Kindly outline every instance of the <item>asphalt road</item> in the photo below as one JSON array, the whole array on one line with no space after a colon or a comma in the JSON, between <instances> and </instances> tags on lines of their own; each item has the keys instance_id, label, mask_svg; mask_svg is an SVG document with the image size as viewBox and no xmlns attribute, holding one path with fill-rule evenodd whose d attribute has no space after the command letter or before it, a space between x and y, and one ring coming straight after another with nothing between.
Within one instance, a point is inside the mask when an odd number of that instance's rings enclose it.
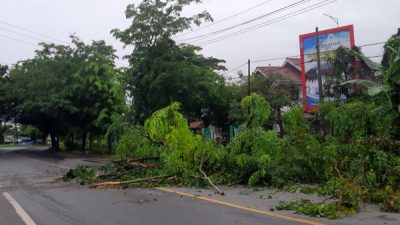
<instances>
[{"instance_id":1,"label":"asphalt road","mask_svg":"<svg viewBox=\"0 0 400 225\"><path fill-rule=\"evenodd\" d=\"M17 148L0 149L0 225L112 225L132 224L145 225L209 225L247 224L251 225L266 224L276 225L291 224L303 224L295 222L221 205L164 192L155 189L97 190L55 180L66 172L68 168L81 164L97 164L87 160L75 158L67 158L34 148L27 149Z\"/></svg>"}]
</instances>

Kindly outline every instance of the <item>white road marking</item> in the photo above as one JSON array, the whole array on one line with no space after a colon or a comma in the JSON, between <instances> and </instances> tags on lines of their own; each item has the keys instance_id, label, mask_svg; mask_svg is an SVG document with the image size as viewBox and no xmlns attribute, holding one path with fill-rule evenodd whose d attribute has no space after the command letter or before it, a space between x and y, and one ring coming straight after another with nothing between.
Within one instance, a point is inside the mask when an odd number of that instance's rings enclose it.
<instances>
[{"instance_id":1,"label":"white road marking","mask_svg":"<svg viewBox=\"0 0 400 225\"><path fill-rule=\"evenodd\" d=\"M26 212L18 203L9 193L5 192L4 191L3 195L10 203L14 208L16 211L16 212L20 217L26 225L36 225L36 224L32 219Z\"/></svg>"}]
</instances>

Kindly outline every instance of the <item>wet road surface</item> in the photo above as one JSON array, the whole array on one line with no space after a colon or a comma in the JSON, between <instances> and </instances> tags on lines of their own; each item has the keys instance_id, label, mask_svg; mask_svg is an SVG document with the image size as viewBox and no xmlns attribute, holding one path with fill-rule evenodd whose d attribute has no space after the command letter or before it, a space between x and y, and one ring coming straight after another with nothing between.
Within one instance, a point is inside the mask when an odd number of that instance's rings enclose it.
<instances>
[{"instance_id":1,"label":"wet road surface","mask_svg":"<svg viewBox=\"0 0 400 225\"><path fill-rule=\"evenodd\" d=\"M57 180L70 168L82 164L97 164L80 158L63 157L39 148L9 148L0 150L0 225L68 225L72 224L81 225L120 225L124 224L153 225L209 225L246 224L253 225L264 224L303 224L277 218L244 211L242 210L189 198L171 193L167 193L153 189L108 189L98 190L63 182Z\"/></svg>"}]
</instances>

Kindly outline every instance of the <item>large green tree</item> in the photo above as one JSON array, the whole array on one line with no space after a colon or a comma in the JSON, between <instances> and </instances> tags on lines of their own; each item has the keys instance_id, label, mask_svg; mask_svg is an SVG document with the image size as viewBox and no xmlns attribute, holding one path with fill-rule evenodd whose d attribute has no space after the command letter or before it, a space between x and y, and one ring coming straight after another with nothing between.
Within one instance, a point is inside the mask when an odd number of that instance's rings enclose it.
<instances>
[{"instance_id":1,"label":"large green tree","mask_svg":"<svg viewBox=\"0 0 400 225\"><path fill-rule=\"evenodd\" d=\"M9 79L6 75L8 71L8 66L6 65L0 65L0 144L4 143L4 133L11 127L6 123L8 122L12 119L12 115L11 106L12 102L10 98L9 91L9 87L8 83Z\"/></svg>"},{"instance_id":2,"label":"large green tree","mask_svg":"<svg viewBox=\"0 0 400 225\"><path fill-rule=\"evenodd\" d=\"M18 63L10 72L9 78L13 93L18 102L15 106L18 113L18 121L23 124L29 124L37 127L46 135L50 134L52 141L52 148L58 150L60 136L77 132L82 139L82 147L85 148L87 134L106 132L97 125L105 125L104 118L119 108L114 106L123 104L123 95L115 93L113 86L118 84L113 81L114 69L115 50L103 41L93 41L89 46L76 37L72 37L72 46L41 43L42 49L38 50L34 58ZM103 123L96 122L101 114Z\"/></svg>"},{"instance_id":3,"label":"large green tree","mask_svg":"<svg viewBox=\"0 0 400 225\"><path fill-rule=\"evenodd\" d=\"M227 114L227 103L222 99L226 93L224 79L214 71L226 68L220 65L223 61L210 57L206 57L198 53L202 48L184 44L178 44L173 40L173 36L190 28L192 24L198 25L202 22L211 20L211 16L205 11L190 17L185 17L181 15L184 7L194 3L202 2L198 0L144 0L138 6L129 5L126 10L126 17L131 20L130 26L124 30L115 29L111 31L115 37L127 46L133 46L133 52L127 56L130 64L126 79L130 96L133 100L133 106L136 122L141 123L155 111L170 104L174 101L182 102L182 109L186 116L197 118L205 117L204 119L210 123L221 123L222 114ZM226 106L223 110L215 106Z\"/></svg>"},{"instance_id":4,"label":"large green tree","mask_svg":"<svg viewBox=\"0 0 400 225\"><path fill-rule=\"evenodd\" d=\"M73 75L71 85L68 85L65 90L68 94L64 98L72 104L75 108L74 110L69 112L68 119L70 126L74 128L71 135L77 130L80 134L81 140L81 148L85 150L87 137L89 135L90 150L91 149L93 137L101 135L106 133L108 128L112 122L111 118L115 114L119 114L125 111L124 94L122 88L115 81L115 70L110 66L106 64L99 64L92 62L84 67L77 73ZM111 140L108 138L109 150L111 152Z\"/></svg>"}]
</instances>

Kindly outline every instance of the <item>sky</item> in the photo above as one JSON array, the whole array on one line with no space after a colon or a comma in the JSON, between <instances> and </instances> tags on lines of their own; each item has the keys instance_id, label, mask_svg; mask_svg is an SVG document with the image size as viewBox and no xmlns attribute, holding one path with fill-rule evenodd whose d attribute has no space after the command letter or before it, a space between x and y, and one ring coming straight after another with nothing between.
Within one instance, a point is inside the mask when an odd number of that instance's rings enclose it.
<instances>
[{"instance_id":1,"label":"sky","mask_svg":"<svg viewBox=\"0 0 400 225\"><path fill-rule=\"evenodd\" d=\"M186 42L203 47L201 54L225 60L228 71L223 74L227 77L237 77L238 70L247 71L245 64L249 58L251 62L299 55L299 34L314 32L316 26L321 30L337 27L335 21L324 14L337 18L340 26L354 24L356 46L386 41L400 26L400 0L308 0L304 1L294 0L203 0L202 3L189 6L185 8L183 14L189 16L207 10L214 19L214 23L207 23L199 28L193 27L193 31L187 31L173 38L179 43ZM88 44L93 40L104 40L115 48L119 57L129 54L132 48L126 48L109 33L114 28L125 29L131 22L125 18L124 12L128 4L139 4L142 0L2 0L0 8L0 64L12 65L18 61L33 57L37 48L37 43L42 41L68 45L70 35L75 34ZM383 53L382 44L362 47L365 56L379 56ZM274 60L252 63L250 70L254 70L256 66L281 65L283 60ZM210 37L201 36L232 27L237 27ZM117 61L117 66L128 66L127 62L121 59ZM255 30L247 29L262 23L268 24ZM311 10L295 16L290 16L301 12L302 8ZM191 38L199 36L205 39L195 41ZM285 19L271 24L267 22ZM380 57L374 57L373 60L380 61ZM313 9L312 5L321 7ZM254 19L254 22L243 23ZM255 19L263 15L267 15L262 18ZM233 37L228 36L235 33ZM243 30L247 32L238 32Z\"/></svg>"}]
</instances>

